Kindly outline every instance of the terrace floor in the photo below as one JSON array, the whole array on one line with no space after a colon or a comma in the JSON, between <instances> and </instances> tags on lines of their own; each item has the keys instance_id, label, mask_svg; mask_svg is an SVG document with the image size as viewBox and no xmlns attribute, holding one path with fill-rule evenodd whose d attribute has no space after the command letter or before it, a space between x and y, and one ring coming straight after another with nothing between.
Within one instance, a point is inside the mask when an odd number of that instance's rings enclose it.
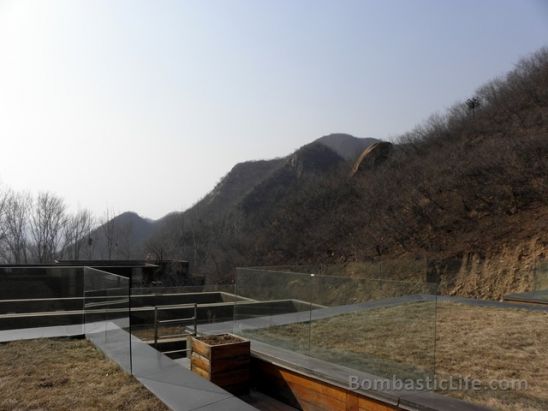
<instances>
[{"instance_id":1,"label":"terrace floor","mask_svg":"<svg viewBox=\"0 0 548 411\"><path fill-rule=\"evenodd\" d=\"M451 391L444 394L504 411L548 410L548 372L543 365L548 363L548 307L520 305L490 301L479 301L461 298L417 295L350 305L315 308L311 311L302 311L266 316L248 308L236 310L243 318L237 322L236 333L279 347L298 352L355 370L366 370L380 376L392 373L400 376L402 371L420 370L427 374L435 371L438 376L473 378L481 381L522 379L527 381L528 389L520 391ZM0 341L30 338L44 338L83 333L82 325L0 331ZM289 407L257 392L253 392L245 401L259 409L272 410L283 410ZM208 333L233 331L235 322L229 321L209 324L200 324L197 330ZM153 330L134 327L133 336L148 340L153 338ZM10 344L0 345L0 393L7 387L3 371L3 348ZM146 376L143 380L156 387L160 381L157 375L152 379ZM0 411L15 408L3 404L6 400L0 395ZM155 351L145 344L138 344L139 350ZM37 405L23 408L56 408ZM259 316L246 318L248 311ZM168 327L165 332L177 331ZM50 365L46 361L42 366L46 368Z\"/></svg>"}]
</instances>

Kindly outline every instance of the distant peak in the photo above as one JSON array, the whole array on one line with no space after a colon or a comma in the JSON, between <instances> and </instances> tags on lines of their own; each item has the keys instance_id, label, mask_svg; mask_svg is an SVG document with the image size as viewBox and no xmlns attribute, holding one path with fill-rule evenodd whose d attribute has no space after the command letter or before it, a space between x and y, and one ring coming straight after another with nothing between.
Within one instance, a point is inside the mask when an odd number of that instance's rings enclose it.
<instances>
[{"instance_id":1,"label":"distant peak","mask_svg":"<svg viewBox=\"0 0 548 411\"><path fill-rule=\"evenodd\" d=\"M334 151L340 156L348 161L355 161L360 154L369 146L375 143L379 142L379 140L372 138L368 138L356 137L352 135L344 133L332 133L315 140L315 142L322 144Z\"/></svg>"},{"instance_id":2,"label":"distant peak","mask_svg":"<svg viewBox=\"0 0 548 411\"><path fill-rule=\"evenodd\" d=\"M152 222L153 220L141 216L137 213L133 211L126 211L122 213L114 217L113 216L113 220L122 221L141 221Z\"/></svg>"}]
</instances>

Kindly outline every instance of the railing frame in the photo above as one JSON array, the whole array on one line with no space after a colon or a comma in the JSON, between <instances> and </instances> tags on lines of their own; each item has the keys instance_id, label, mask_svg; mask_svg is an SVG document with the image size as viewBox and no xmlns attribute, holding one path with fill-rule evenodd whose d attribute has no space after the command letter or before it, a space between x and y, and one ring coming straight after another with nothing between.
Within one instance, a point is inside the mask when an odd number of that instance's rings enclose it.
<instances>
[{"instance_id":1,"label":"railing frame","mask_svg":"<svg viewBox=\"0 0 548 411\"><path fill-rule=\"evenodd\" d=\"M174 337L193 336L197 336L197 329L198 307L198 303L189 304L179 305L176 307L193 307L194 311L194 315L192 317L172 319L168 320L159 320L160 311L168 309L169 308L162 308L154 305L154 348L158 348L158 340ZM193 331L182 334L174 334L163 336L159 336L159 326L163 324L181 324L188 323L192 321L193 327ZM171 354L181 352L186 352L190 351L189 347L184 349L169 351L163 354ZM173 306L168 307L173 309Z\"/></svg>"}]
</instances>

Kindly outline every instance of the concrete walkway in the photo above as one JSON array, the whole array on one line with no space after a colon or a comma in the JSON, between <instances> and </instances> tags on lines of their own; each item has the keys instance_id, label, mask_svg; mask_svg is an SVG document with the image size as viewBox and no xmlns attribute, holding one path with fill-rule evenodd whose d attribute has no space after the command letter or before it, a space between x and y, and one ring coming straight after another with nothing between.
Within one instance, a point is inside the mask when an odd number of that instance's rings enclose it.
<instances>
[{"instance_id":1,"label":"concrete walkway","mask_svg":"<svg viewBox=\"0 0 548 411\"><path fill-rule=\"evenodd\" d=\"M83 324L77 324L75 325L56 326L29 328L6 330L0 331L0 342L6 342L20 340L43 338L68 337L83 335Z\"/></svg>"},{"instance_id":2,"label":"concrete walkway","mask_svg":"<svg viewBox=\"0 0 548 411\"><path fill-rule=\"evenodd\" d=\"M256 409L214 384L200 377L156 350L111 322L106 326L107 332L104 338L104 331L105 325L100 323L97 327L97 332L93 332L93 325L87 324L85 329L89 331L86 336L92 342L108 357L129 372L171 409L177 411L206 410L240 411L256 410Z\"/></svg>"}]
</instances>

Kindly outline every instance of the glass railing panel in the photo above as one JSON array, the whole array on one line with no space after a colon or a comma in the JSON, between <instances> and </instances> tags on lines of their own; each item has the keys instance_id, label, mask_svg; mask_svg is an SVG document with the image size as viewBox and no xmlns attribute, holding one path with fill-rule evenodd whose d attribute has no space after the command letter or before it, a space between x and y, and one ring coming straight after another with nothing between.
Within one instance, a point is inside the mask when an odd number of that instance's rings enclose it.
<instances>
[{"instance_id":1,"label":"glass railing panel","mask_svg":"<svg viewBox=\"0 0 548 411\"><path fill-rule=\"evenodd\" d=\"M215 334L232 332L235 300L233 284L210 285L165 287L140 287L131 289L131 320L133 371L135 376L171 386L200 398L196 391L206 391L208 395L222 399L228 394L215 386L204 385L201 377L181 373L181 367L189 368L190 338L197 333L202 334Z\"/></svg>"},{"instance_id":2,"label":"glass railing panel","mask_svg":"<svg viewBox=\"0 0 548 411\"><path fill-rule=\"evenodd\" d=\"M545 347L548 343L548 313L545 294L548 269L545 261L540 261L531 275L531 291L512 294L513 301L493 301L440 294L439 288L447 289L447 272L458 270L462 264L461 259L443 260L443 267L421 260L403 264L383 262L382 272L390 278L375 278L382 268L356 266L352 273L325 267L315 272L314 267L303 269L304 273L297 272L297 267L278 267L238 269L235 293L260 303L286 299L310 305L309 320L271 312L267 305L248 306L242 305L235 309L235 331L255 341L301 353L307 357L343 366L351 372L372 374L392 381L388 386L381 385L381 389L433 391L497 409L514 403L516 409L546 409L548 387L542 365L548 363Z\"/></svg>"},{"instance_id":3,"label":"glass railing panel","mask_svg":"<svg viewBox=\"0 0 548 411\"><path fill-rule=\"evenodd\" d=\"M431 270L429 261L425 258L421 257L406 257L408 258L389 259L374 261L363 261L347 262L343 264L318 264L296 265L264 266L258 267L255 269L266 271L277 271L309 274L324 275L351 278L393 280L397 281L416 282L437 282L426 278Z\"/></svg>"},{"instance_id":4,"label":"glass railing panel","mask_svg":"<svg viewBox=\"0 0 548 411\"><path fill-rule=\"evenodd\" d=\"M537 261L535 265L534 276L534 281L533 290L532 290L535 294L534 296L542 302L546 302L548 305L548 261L543 259Z\"/></svg>"},{"instance_id":5,"label":"glass railing panel","mask_svg":"<svg viewBox=\"0 0 548 411\"><path fill-rule=\"evenodd\" d=\"M371 274L356 278L345 276L293 272L271 267L267 269L251 268L237 269L236 294L253 300L261 304L251 305L238 304L235 313L235 332L264 343L302 353L315 358L356 370L380 376L406 379L433 378L435 373L435 338L437 285L426 282L426 271L416 272L410 281L382 280L371 278L380 268L371 269ZM287 301L293 305L294 312L281 314L273 311L267 303ZM413 270L424 270L425 264L414 264Z\"/></svg>"},{"instance_id":6,"label":"glass railing panel","mask_svg":"<svg viewBox=\"0 0 548 411\"><path fill-rule=\"evenodd\" d=\"M131 302L132 312L132 330L135 336L147 339L153 338L157 334L162 338L169 338L172 334L179 335L185 332L218 332L222 330L231 331L234 312L234 302L241 300L234 293L234 285L230 284L166 287L132 288ZM191 320L177 324L160 325L156 333L155 329L155 316L161 321L196 317L195 321ZM213 324L220 324L214 327Z\"/></svg>"},{"instance_id":7,"label":"glass railing panel","mask_svg":"<svg viewBox=\"0 0 548 411\"><path fill-rule=\"evenodd\" d=\"M49 299L72 298L81 298L83 287L83 267L45 266L0 266L0 300L31 299Z\"/></svg>"},{"instance_id":8,"label":"glass railing panel","mask_svg":"<svg viewBox=\"0 0 548 411\"><path fill-rule=\"evenodd\" d=\"M268 271L257 269L238 269L235 294L248 299L247 301L240 301L236 303L234 317L234 333L258 341L278 347L301 353L307 353L310 345L310 318L312 309L317 306L311 303L315 292L312 287L311 275L309 274L275 271Z\"/></svg>"},{"instance_id":9,"label":"glass railing panel","mask_svg":"<svg viewBox=\"0 0 548 411\"><path fill-rule=\"evenodd\" d=\"M129 279L118 275L87 267L84 270L84 335L108 356L116 361L127 371L131 372L131 355L129 309Z\"/></svg>"},{"instance_id":10,"label":"glass railing panel","mask_svg":"<svg viewBox=\"0 0 548 411\"><path fill-rule=\"evenodd\" d=\"M83 284L83 268L79 267L44 266L0 266L0 325L1 339L5 341L21 338L56 336L66 336L82 334ZM19 332L10 334L8 330L20 330ZM24 328L33 330L25 333Z\"/></svg>"},{"instance_id":11,"label":"glass railing panel","mask_svg":"<svg viewBox=\"0 0 548 411\"><path fill-rule=\"evenodd\" d=\"M180 293L203 292L230 292L234 290L234 284L205 284L203 285L170 286L150 286L146 287L138 286L132 287L132 294L135 295L160 294Z\"/></svg>"},{"instance_id":12,"label":"glass railing panel","mask_svg":"<svg viewBox=\"0 0 548 411\"><path fill-rule=\"evenodd\" d=\"M312 310L312 320L310 330L310 356L381 377L414 380L429 378L433 379L435 370L436 285L422 282L405 282L388 280L362 279L315 275L314 280L317 298L315 302L326 308Z\"/></svg>"}]
</instances>

